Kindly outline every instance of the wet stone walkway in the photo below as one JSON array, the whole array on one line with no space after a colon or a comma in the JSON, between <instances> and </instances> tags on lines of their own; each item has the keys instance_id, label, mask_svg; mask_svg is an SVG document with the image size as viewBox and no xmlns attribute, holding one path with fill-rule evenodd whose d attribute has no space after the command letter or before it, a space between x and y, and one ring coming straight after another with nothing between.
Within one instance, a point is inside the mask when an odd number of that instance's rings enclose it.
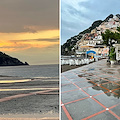
<instances>
[{"instance_id":1,"label":"wet stone walkway","mask_svg":"<svg viewBox=\"0 0 120 120\"><path fill-rule=\"evenodd\" d=\"M61 119L64 120L120 120L120 65L116 65L112 66L111 65L107 65L107 61L108 60L104 59L97 62L92 63L75 69L64 72L61 75L61 100L62 98L61 105L61 115L62 113Z\"/></svg>"}]
</instances>

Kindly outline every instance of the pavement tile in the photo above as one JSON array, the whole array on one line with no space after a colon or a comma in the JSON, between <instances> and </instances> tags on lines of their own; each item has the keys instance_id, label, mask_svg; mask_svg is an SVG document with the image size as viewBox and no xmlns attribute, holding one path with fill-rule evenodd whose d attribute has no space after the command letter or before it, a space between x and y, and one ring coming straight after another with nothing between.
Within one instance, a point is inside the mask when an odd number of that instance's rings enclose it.
<instances>
[{"instance_id":1,"label":"pavement tile","mask_svg":"<svg viewBox=\"0 0 120 120\"><path fill-rule=\"evenodd\" d=\"M61 81L63 81L67 79L65 77L61 75Z\"/></svg>"},{"instance_id":2,"label":"pavement tile","mask_svg":"<svg viewBox=\"0 0 120 120\"><path fill-rule=\"evenodd\" d=\"M107 111L101 113L102 110L105 110L104 106L107 107L105 108L109 108L115 105L120 104L120 80L118 70L117 71L116 67L112 67L112 68L106 64L106 60L100 60L100 61L92 63L88 65L83 66L73 70L71 70L63 73L61 74L66 76L70 81L74 83L84 91L78 90L76 86L72 84L64 86L64 88L62 85L62 91L68 91L68 92L62 94L61 98L63 103L67 103L68 104L64 104L71 117L74 119L72 120L80 120L90 116L92 117L88 119L91 120L119 120L115 117L119 116L120 118L120 105L115 107L111 109L110 108L111 112ZM63 115L62 120L68 120L63 110ZM97 101L91 98L85 98L88 97L87 93L88 94L97 100ZM103 108L99 103L103 104L104 105ZM114 90L113 92L109 92L109 90ZM96 114L95 115L97 116L91 116L92 115ZM75 90L73 91L69 91L70 90ZM84 93L85 90L86 94ZM98 114L96 113L101 112ZM96 83L97 85L94 84ZM86 99L81 99L84 98ZM78 100L80 101L75 101ZM75 102L70 102L73 101ZM113 111L113 115L112 113Z\"/></svg>"},{"instance_id":3,"label":"pavement tile","mask_svg":"<svg viewBox=\"0 0 120 120\"><path fill-rule=\"evenodd\" d=\"M104 78L110 81L118 81L120 79L113 77L107 77L109 78Z\"/></svg>"},{"instance_id":4,"label":"pavement tile","mask_svg":"<svg viewBox=\"0 0 120 120\"><path fill-rule=\"evenodd\" d=\"M65 113L61 107L61 120L68 120L68 119Z\"/></svg>"},{"instance_id":5,"label":"pavement tile","mask_svg":"<svg viewBox=\"0 0 120 120\"><path fill-rule=\"evenodd\" d=\"M111 109L111 111L115 112L114 113L120 117L120 105L118 106L117 106Z\"/></svg>"},{"instance_id":6,"label":"pavement tile","mask_svg":"<svg viewBox=\"0 0 120 120\"><path fill-rule=\"evenodd\" d=\"M105 93L107 94L103 94L93 97L95 98L101 103L108 108L109 107L110 107L119 103L120 103L120 100L116 97L112 96L115 94L111 93Z\"/></svg>"},{"instance_id":7,"label":"pavement tile","mask_svg":"<svg viewBox=\"0 0 120 120\"><path fill-rule=\"evenodd\" d=\"M106 74L101 74L101 73L96 76L104 78L110 77L110 76Z\"/></svg>"},{"instance_id":8,"label":"pavement tile","mask_svg":"<svg viewBox=\"0 0 120 120\"><path fill-rule=\"evenodd\" d=\"M84 72L80 70L76 70L71 72L74 72L72 73L79 74L83 74Z\"/></svg>"},{"instance_id":9,"label":"pavement tile","mask_svg":"<svg viewBox=\"0 0 120 120\"><path fill-rule=\"evenodd\" d=\"M74 83L79 82L83 82L87 80L84 78L77 77L79 78L70 79L70 81Z\"/></svg>"},{"instance_id":10,"label":"pavement tile","mask_svg":"<svg viewBox=\"0 0 120 120\"><path fill-rule=\"evenodd\" d=\"M115 82L118 84L119 84L120 87L120 80Z\"/></svg>"},{"instance_id":11,"label":"pavement tile","mask_svg":"<svg viewBox=\"0 0 120 120\"><path fill-rule=\"evenodd\" d=\"M89 99L86 99L73 103L66 105L65 106L68 111L73 119L74 120L80 120L91 115L95 113L103 110L105 108L102 107L92 99L91 98L87 98Z\"/></svg>"},{"instance_id":12,"label":"pavement tile","mask_svg":"<svg viewBox=\"0 0 120 120\"><path fill-rule=\"evenodd\" d=\"M102 84L110 82L109 81L102 79L92 79L88 81L93 81L90 83L96 84L94 83L98 84Z\"/></svg>"},{"instance_id":13,"label":"pavement tile","mask_svg":"<svg viewBox=\"0 0 120 120\"><path fill-rule=\"evenodd\" d=\"M88 95L87 95L83 92L80 90L74 90L76 91L66 92L68 93L63 93L61 97L62 97L62 102L65 103L69 102L83 98L88 97Z\"/></svg>"},{"instance_id":14,"label":"pavement tile","mask_svg":"<svg viewBox=\"0 0 120 120\"><path fill-rule=\"evenodd\" d=\"M99 80L100 78L96 76L87 76L86 79L89 80Z\"/></svg>"},{"instance_id":15,"label":"pavement tile","mask_svg":"<svg viewBox=\"0 0 120 120\"><path fill-rule=\"evenodd\" d=\"M74 85L72 84L68 84L70 85L65 85L61 87L61 92L65 92L66 91L77 89L78 88Z\"/></svg>"},{"instance_id":16,"label":"pavement tile","mask_svg":"<svg viewBox=\"0 0 120 120\"><path fill-rule=\"evenodd\" d=\"M65 79L64 80L62 79L61 81L61 85L67 84L71 83L71 82Z\"/></svg>"},{"instance_id":17,"label":"pavement tile","mask_svg":"<svg viewBox=\"0 0 120 120\"><path fill-rule=\"evenodd\" d=\"M118 93L113 96L117 97L119 100L120 98L120 87L119 89L114 91L116 93Z\"/></svg>"},{"instance_id":18,"label":"pavement tile","mask_svg":"<svg viewBox=\"0 0 120 120\"><path fill-rule=\"evenodd\" d=\"M84 91L88 93L88 94L92 96L97 94L104 93L101 89L98 88L98 90L95 89L95 85L94 87L83 88ZM97 86L96 85L96 87L97 87Z\"/></svg>"},{"instance_id":19,"label":"pavement tile","mask_svg":"<svg viewBox=\"0 0 120 120\"><path fill-rule=\"evenodd\" d=\"M91 86L92 86L94 85L88 82L89 81L86 81L78 83L75 84L81 88Z\"/></svg>"},{"instance_id":20,"label":"pavement tile","mask_svg":"<svg viewBox=\"0 0 120 120\"><path fill-rule=\"evenodd\" d=\"M68 79L72 79L78 77L77 74L75 74L71 72L68 74L63 75Z\"/></svg>"},{"instance_id":21,"label":"pavement tile","mask_svg":"<svg viewBox=\"0 0 120 120\"><path fill-rule=\"evenodd\" d=\"M107 111L106 111L102 113L87 120L118 120L118 119L114 117L114 116Z\"/></svg>"},{"instance_id":22,"label":"pavement tile","mask_svg":"<svg viewBox=\"0 0 120 120\"><path fill-rule=\"evenodd\" d=\"M106 83L108 84L104 84L100 85L103 86L105 88L110 89L108 90L113 90L119 88L119 85L118 85L114 83Z\"/></svg>"}]
</instances>

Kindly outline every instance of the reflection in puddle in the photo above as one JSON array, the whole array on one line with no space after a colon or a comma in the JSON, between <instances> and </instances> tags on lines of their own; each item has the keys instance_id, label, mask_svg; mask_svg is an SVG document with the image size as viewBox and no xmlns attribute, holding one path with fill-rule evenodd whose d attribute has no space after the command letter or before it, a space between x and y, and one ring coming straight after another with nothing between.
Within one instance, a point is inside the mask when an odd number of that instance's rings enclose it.
<instances>
[{"instance_id":1,"label":"reflection in puddle","mask_svg":"<svg viewBox=\"0 0 120 120\"><path fill-rule=\"evenodd\" d=\"M87 81L95 86L92 87L94 90L102 90L107 96L114 96L114 97L117 97L119 99L120 98L120 81L119 82L116 82L117 84L106 81L103 80L103 81L102 80L101 81L94 81L94 83L93 83L93 81ZM96 86L95 84L97 84ZM94 84L94 83L96 83Z\"/></svg>"},{"instance_id":2,"label":"reflection in puddle","mask_svg":"<svg viewBox=\"0 0 120 120\"><path fill-rule=\"evenodd\" d=\"M89 68L88 71L95 70L95 68Z\"/></svg>"},{"instance_id":3,"label":"reflection in puddle","mask_svg":"<svg viewBox=\"0 0 120 120\"><path fill-rule=\"evenodd\" d=\"M114 77L112 81L109 80L109 78L105 78L103 79L99 77L99 80L97 76L95 79L95 77L91 75L94 75L90 73L86 73L86 74L77 75L80 77L84 77L89 81L87 82L93 85L92 89L93 88L95 90L101 90L108 96L113 96L119 99L120 97L120 81L115 82L114 79Z\"/></svg>"},{"instance_id":4,"label":"reflection in puddle","mask_svg":"<svg viewBox=\"0 0 120 120\"><path fill-rule=\"evenodd\" d=\"M85 73L87 74L81 74L77 76L79 77L84 77L93 76L93 73Z\"/></svg>"}]
</instances>

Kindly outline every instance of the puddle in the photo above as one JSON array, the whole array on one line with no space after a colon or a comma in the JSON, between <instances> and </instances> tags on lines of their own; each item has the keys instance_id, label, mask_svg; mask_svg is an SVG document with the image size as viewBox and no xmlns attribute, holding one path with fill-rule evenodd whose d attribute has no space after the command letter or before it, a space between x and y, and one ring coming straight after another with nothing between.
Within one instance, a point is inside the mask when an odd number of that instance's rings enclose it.
<instances>
[{"instance_id":1,"label":"puddle","mask_svg":"<svg viewBox=\"0 0 120 120\"><path fill-rule=\"evenodd\" d=\"M109 71L106 73L110 74L114 74L114 72Z\"/></svg>"},{"instance_id":2,"label":"puddle","mask_svg":"<svg viewBox=\"0 0 120 120\"><path fill-rule=\"evenodd\" d=\"M93 73L85 73L87 74L81 74L77 76L79 77L84 77L93 76Z\"/></svg>"},{"instance_id":3,"label":"puddle","mask_svg":"<svg viewBox=\"0 0 120 120\"><path fill-rule=\"evenodd\" d=\"M80 74L82 75L78 75L78 77L87 77L89 75L85 74Z\"/></svg>"},{"instance_id":4,"label":"puddle","mask_svg":"<svg viewBox=\"0 0 120 120\"><path fill-rule=\"evenodd\" d=\"M119 99L120 97L120 81L116 82L116 84L114 83L107 83L109 82L101 79L99 80L89 81L87 82L95 86L91 87L95 90L101 90L108 96L113 96Z\"/></svg>"}]
</instances>

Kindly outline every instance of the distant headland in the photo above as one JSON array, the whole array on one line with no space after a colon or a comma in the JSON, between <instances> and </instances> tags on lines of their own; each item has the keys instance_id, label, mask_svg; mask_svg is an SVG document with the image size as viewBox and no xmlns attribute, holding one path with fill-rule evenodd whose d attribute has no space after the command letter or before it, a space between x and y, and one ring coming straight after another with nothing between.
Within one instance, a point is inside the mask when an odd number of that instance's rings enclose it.
<instances>
[{"instance_id":1,"label":"distant headland","mask_svg":"<svg viewBox=\"0 0 120 120\"><path fill-rule=\"evenodd\" d=\"M26 62L24 63L19 60L16 58L14 58L2 52L0 52L0 66L15 66L26 65L30 65Z\"/></svg>"}]
</instances>

